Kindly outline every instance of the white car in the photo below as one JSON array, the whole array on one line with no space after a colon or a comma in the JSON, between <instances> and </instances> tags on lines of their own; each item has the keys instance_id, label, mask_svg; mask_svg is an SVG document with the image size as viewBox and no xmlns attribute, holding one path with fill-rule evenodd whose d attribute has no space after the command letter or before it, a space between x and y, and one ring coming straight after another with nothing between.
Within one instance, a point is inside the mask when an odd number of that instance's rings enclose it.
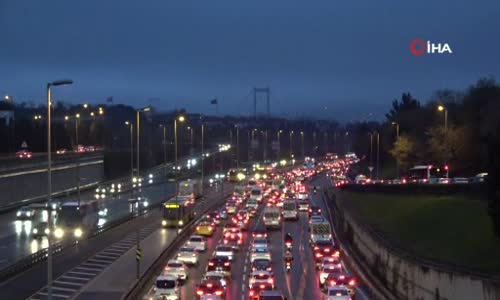
<instances>
[{"instance_id":1,"label":"white car","mask_svg":"<svg viewBox=\"0 0 500 300\"><path fill-rule=\"evenodd\" d=\"M224 288L228 287L227 286L227 282L225 278L226 274L224 272L214 271L209 271L203 276L202 281L207 280L214 280L219 281Z\"/></svg>"},{"instance_id":2,"label":"white car","mask_svg":"<svg viewBox=\"0 0 500 300\"><path fill-rule=\"evenodd\" d=\"M234 251L232 247L231 246L223 245L218 245L216 248L213 256L223 256L228 257L229 261L232 261L234 256Z\"/></svg>"},{"instance_id":3,"label":"white car","mask_svg":"<svg viewBox=\"0 0 500 300\"><path fill-rule=\"evenodd\" d=\"M252 249L250 258L250 262L253 263L254 260L259 259L266 259L270 260L271 258L271 254L268 248L257 248L256 249Z\"/></svg>"},{"instance_id":4,"label":"white car","mask_svg":"<svg viewBox=\"0 0 500 300\"><path fill-rule=\"evenodd\" d=\"M308 194L306 193L299 193L298 192L297 197L299 200L303 200L308 199Z\"/></svg>"},{"instance_id":5,"label":"white car","mask_svg":"<svg viewBox=\"0 0 500 300\"><path fill-rule=\"evenodd\" d=\"M267 250L268 246L267 239L263 237L255 237L252 244L252 249L262 248L266 248Z\"/></svg>"},{"instance_id":6,"label":"white car","mask_svg":"<svg viewBox=\"0 0 500 300\"><path fill-rule=\"evenodd\" d=\"M247 202L246 207L249 208L258 209L259 204L256 200L250 199Z\"/></svg>"},{"instance_id":7,"label":"white car","mask_svg":"<svg viewBox=\"0 0 500 300\"><path fill-rule=\"evenodd\" d=\"M270 283L274 290L274 281L273 277L271 273L266 271L255 271L250 274L249 281L249 287L251 288L254 284L265 283Z\"/></svg>"},{"instance_id":8,"label":"white car","mask_svg":"<svg viewBox=\"0 0 500 300\"><path fill-rule=\"evenodd\" d=\"M194 247L197 251L201 252L206 251L207 247L205 238L201 236L197 235L192 235L188 241L186 243L187 246Z\"/></svg>"},{"instance_id":9,"label":"white car","mask_svg":"<svg viewBox=\"0 0 500 300\"><path fill-rule=\"evenodd\" d=\"M331 257L325 257L321 260L320 267L321 268L327 265L335 265L339 268L343 268L342 267L341 261L339 256L335 256Z\"/></svg>"},{"instance_id":10,"label":"white car","mask_svg":"<svg viewBox=\"0 0 500 300\"><path fill-rule=\"evenodd\" d=\"M176 300L180 299L179 294L179 290L177 282L177 277L169 275L160 275L156 280L155 284L148 293L144 296L143 300Z\"/></svg>"},{"instance_id":11,"label":"white car","mask_svg":"<svg viewBox=\"0 0 500 300\"><path fill-rule=\"evenodd\" d=\"M176 260L169 260L163 271L162 275L170 275L184 281L187 279L188 275L188 269L183 262Z\"/></svg>"},{"instance_id":12,"label":"white car","mask_svg":"<svg viewBox=\"0 0 500 300\"><path fill-rule=\"evenodd\" d=\"M349 291L346 287L342 286L335 286L333 287L329 287L326 294L325 300L350 300L351 298Z\"/></svg>"},{"instance_id":13,"label":"white car","mask_svg":"<svg viewBox=\"0 0 500 300\"><path fill-rule=\"evenodd\" d=\"M188 246L184 246L179 249L179 250L177 254L177 260L189 265L197 265L198 263L198 253L194 247Z\"/></svg>"},{"instance_id":14,"label":"white car","mask_svg":"<svg viewBox=\"0 0 500 300\"><path fill-rule=\"evenodd\" d=\"M320 268L319 275L320 284L323 285L325 282L328 276L335 273L340 274L342 273L342 269L337 266L339 265L333 264L326 264L328 265L324 265Z\"/></svg>"},{"instance_id":15,"label":"white car","mask_svg":"<svg viewBox=\"0 0 500 300\"><path fill-rule=\"evenodd\" d=\"M262 190L259 188L253 188L250 193L250 199L256 200L257 202L261 202L262 200Z\"/></svg>"}]
</instances>

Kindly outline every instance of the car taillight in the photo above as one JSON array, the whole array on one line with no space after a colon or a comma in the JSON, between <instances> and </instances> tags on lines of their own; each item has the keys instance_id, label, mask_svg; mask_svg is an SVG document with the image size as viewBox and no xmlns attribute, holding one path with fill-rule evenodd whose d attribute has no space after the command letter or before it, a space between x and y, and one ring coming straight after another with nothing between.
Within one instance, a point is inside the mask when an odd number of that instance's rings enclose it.
<instances>
[{"instance_id":1,"label":"car taillight","mask_svg":"<svg viewBox=\"0 0 500 300\"><path fill-rule=\"evenodd\" d=\"M271 277L269 280L268 278L268 283L273 284L273 280Z\"/></svg>"},{"instance_id":2,"label":"car taillight","mask_svg":"<svg viewBox=\"0 0 500 300\"><path fill-rule=\"evenodd\" d=\"M204 292L201 290L197 290L196 294L197 292L197 296L198 294L199 296L203 295Z\"/></svg>"},{"instance_id":3,"label":"car taillight","mask_svg":"<svg viewBox=\"0 0 500 300\"><path fill-rule=\"evenodd\" d=\"M336 285L336 282L333 280L331 280L330 283L330 285Z\"/></svg>"},{"instance_id":4,"label":"car taillight","mask_svg":"<svg viewBox=\"0 0 500 300\"><path fill-rule=\"evenodd\" d=\"M197 225L196 230L200 230L200 226L198 226Z\"/></svg>"},{"instance_id":5,"label":"car taillight","mask_svg":"<svg viewBox=\"0 0 500 300\"><path fill-rule=\"evenodd\" d=\"M325 251L326 252L330 252L330 249L329 248L325 248L324 252Z\"/></svg>"},{"instance_id":6,"label":"car taillight","mask_svg":"<svg viewBox=\"0 0 500 300\"><path fill-rule=\"evenodd\" d=\"M317 258L324 256L320 253L316 253L316 257L319 257Z\"/></svg>"},{"instance_id":7,"label":"car taillight","mask_svg":"<svg viewBox=\"0 0 500 300\"><path fill-rule=\"evenodd\" d=\"M319 250L319 247L315 246L314 249L315 250Z\"/></svg>"},{"instance_id":8,"label":"car taillight","mask_svg":"<svg viewBox=\"0 0 500 300\"><path fill-rule=\"evenodd\" d=\"M351 286L354 286L355 284L355 280L353 279L351 280L350 280L348 284Z\"/></svg>"},{"instance_id":9,"label":"car taillight","mask_svg":"<svg viewBox=\"0 0 500 300\"><path fill-rule=\"evenodd\" d=\"M214 266L214 263L213 262L209 262L209 266Z\"/></svg>"},{"instance_id":10,"label":"car taillight","mask_svg":"<svg viewBox=\"0 0 500 300\"><path fill-rule=\"evenodd\" d=\"M339 255L340 257L340 250L339 252L338 250L334 252L334 256L338 257Z\"/></svg>"},{"instance_id":11,"label":"car taillight","mask_svg":"<svg viewBox=\"0 0 500 300\"><path fill-rule=\"evenodd\" d=\"M213 284L212 283L208 283L207 286L208 288L212 288Z\"/></svg>"},{"instance_id":12,"label":"car taillight","mask_svg":"<svg viewBox=\"0 0 500 300\"><path fill-rule=\"evenodd\" d=\"M222 295L222 291L220 290L218 290L214 293L218 296Z\"/></svg>"},{"instance_id":13,"label":"car taillight","mask_svg":"<svg viewBox=\"0 0 500 300\"><path fill-rule=\"evenodd\" d=\"M254 295L254 291L252 290L250 290L249 295L252 296Z\"/></svg>"},{"instance_id":14,"label":"car taillight","mask_svg":"<svg viewBox=\"0 0 500 300\"><path fill-rule=\"evenodd\" d=\"M225 266L229 266L231 264L229 262L225 262L224 265Z\"/></svg>"}]
</instances>

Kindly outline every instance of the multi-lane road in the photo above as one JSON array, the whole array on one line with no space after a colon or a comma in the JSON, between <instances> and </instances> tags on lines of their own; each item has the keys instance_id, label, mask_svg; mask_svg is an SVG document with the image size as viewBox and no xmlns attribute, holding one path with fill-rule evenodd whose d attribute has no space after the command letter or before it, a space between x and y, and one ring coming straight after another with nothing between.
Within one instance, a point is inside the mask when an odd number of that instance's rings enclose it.
<instances>
[{"instance_id":1,"label":"multi-lane road","mask_svg":"<svg viewBox=\"0 0 500 300\"><path fill-rule=\"evenodd\" d=\"M275 288L281 291L287 299L323 299L324 296L318 284L318 277L312 250L309 243L310 234L309 229L309 220L307 212L301 212L298 221L287 221L282 223L282 227L278 230L268 231L268 238L274 276ZM232 274L226 290L226 300L243 300L248 299L249 291L249 277L251 272L250 253L252 238L251 234L254 229L261 226L263 209L265 204L261 204L255 217L250 219L249 230L243 233L243 242L240 249L236 254L231 264ZM207 239L207 250L199 254L199 264L189 268L188 279L180 288L180 298L184 300L196 299L196 286L202 279L206 269L208 261L213 255L215 248L222 240L222 226L219 226L214 235ZM284 237L286 233L291 233L294 243L292 251L294 258L290 272L286 272L284 261ZM325 196L322 192L316 194L310 193L310 204L321 208L325 218L330 218ZM359 285L356 289L356 299L369 299L363 285ZM326 188L330 183L328 179L319 178L310 183ZM231 221L227 220L220 225ZM344 268L348 267L344 264Z\"/></svg>"}]
</instances>

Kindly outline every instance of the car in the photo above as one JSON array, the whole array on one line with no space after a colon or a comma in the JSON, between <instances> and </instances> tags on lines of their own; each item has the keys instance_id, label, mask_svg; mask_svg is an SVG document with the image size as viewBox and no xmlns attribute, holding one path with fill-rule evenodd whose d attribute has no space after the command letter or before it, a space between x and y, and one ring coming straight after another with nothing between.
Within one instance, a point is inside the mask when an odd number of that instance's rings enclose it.
<instances>
[{"instance_id":1,"label":"car","mask_svg":"<svg viewBox=\"0 0 500 300\"><path fill-rule=\"evenodd\" d=\"M258 248L256 249L252 249L250 257L250 261L252 264L254 260L259 259L271 259L271 254L268 248Z\"/></svg>"},{"instance_id":2,"label":"car","mask_svg":"<svg viewBox=\"0 0 500 300\"><path fill-rule=\"evenodd\" d=\"M253 239L252 245L252 249L261 248L268 248L268 242L266 238L262 237L257 237Z\"/></svg>"},{"instance_id":3,"label":"car","mask_svg":"<svg viewBox=\"0 0 500 300\"><path fill-rule=\"evenodd\" d=\"M309 196L308 193L304 192L299 192L298 194L297 192L297 197L299 200L303 200L308 199Z\"/></svg>"},{"instance_id":4,"label":"car","mask_svg":"<svg viewBox=\"0 0 500 300\"><path fill-rule=\"evenodd\" d=\"M20 158L21 159L31 159L32 157L32 153L30 151L26 150L18 150L20 151L16 152L16 157Z\"/></svg>"},{"instance_id":5,"label":"car","mask_svg":"<svg viewBox=\"0 0 500 300\"><path fill-rule=\"evenodd\" d=\"M186 243L187 246L191 246L195 248L197 252L202 252L206 251L207 247L207 244L205 238L201 236L197 235L192 235Z\"/></svg>"},{"instance_id":6,"label":"car","mask_svg":"<svg viewBox=\"0 0 500 300\"><path fill-rule=\"evenodd\" d=\"M35 224L32 229L33 238L38 238L49 235L50 231L49 227L48 222L43 221Z\"/></svg>"},{"instance_id":7,"label":"car","mask_svg":"<svg viewBox=\"0 0 500 300\"><path fill-rule=\"evenodd\" d=\"M315 215L321 215L321 208L317 206L310 206L309 211L309 217L311 217Z\"/></svg>"},{"instance_id":8,"label":"car","mask_svg":"<svg viewBox=\"0 0 500 300\"><path fill-rule=\"evenodd\" d=\"M179 280L185 281L188 277L188 272L187 268L183 262L176 260L169 260L163 271L162 275L170 275L175 277Z\"/></svg>"},{"instance_id":9,"label":"car","mask_svg":"<svg viewBox=\"0 0 500 300\"><path fill-rule=\"evenodd\" d=\"M240 248L243 242L242 239L242 234L240 233L227 232L225 233L224 234L222 243L224 244L224 245L232 247L233 250L238 251Z\"/></svg>"},{"instance_id":10,"label":"car","mask_svg":"<svg viewBox=\"0 0 500 300\"><path fill-rule=\"evenodd\" d=\"M351 296L347 288L343 286L336 286L334 287L330 287L327 289L326 296L325 300L351 300Z\"/></svg>"},{"instance_id":11,"label":"car","mask_svg":"<svg viewBox=\"0 0 500 300\"><path fill-rule=\"evenodd\" d=\"M257 271L266 271L271 273L272 275L272 263L270 259L255 259L251 264L251 270L252 272Z\"/></svg>"},{"instance_id":12,"label":"car","mask_svg":"<svg viewBox=\"0 0 500 300\"><path fill-rule=\"evenodd\" d=\"M202 236L209 236L209 237L213 235L215 231L215 224L206 220L203 220L199 222L196 228L196 234Z\"/></svg>"},{"instance_id":13,"label":"car","mask_svg":"<svg viewBox=\"0 0 500 300\"><path fill-rule=\"evenodd\" d=\"M263 226L257 226L252 233L252 237L255 238L262 237L267 238L267 231L265 227Z\"/></svg>"},{"instance_id":14,"label":"car","mask_svg":"<svg viewBox=\"0 0 500 300\"><path fill-rule=\"evenodd\" d=\"M250 287L256 283L268 283L272 285L272 289L274 289L274 279L272 273L271 273L267 271L263 271L259 270L261 271L252 271L249 277L249 287Z\"/></svg>"},{"instance_id":15,"label":"car","mask_svg":"<svg viewBox=\"0 0 500 300\"><path fill-rule=\"evenodd\" d=\"M198 253L194 247L188 246L184 246L179 249L179 250L176 257L177 260L182 262L188 265L197 265L198 263Z\"/></svg>"},{"instance_id":16,"label":"car","mask_svg":"<svg viewBox=\"0 0 500 300\"><path fill-rule=\"evenodd\" d=\"M341 272L335 272L329 274L325 281L323 288L326 290L330 287L337 286L342 286L346 287L349 291L350 294L354 294L357 283L356 279L353 277L348 275L348 274Z\"/></svg>"},{"instance_id":17,"label":"car","mask_svg":"<svg viewBox=\"0 0 500 300\"><path fill-rule=\"evenodd\" d=\"M252 188L250 192L250 199L256 200L257 202L261 202L262 200L262 194L263 194L261 189L259 188Z\"/></svg>"},{"instance_id":18,"label":"car","mask_svg":"<svg viewBox=\"0 0 500 300\"><path fill-rule=\"evenodd\" d=\"M207 265L206 272L208 273L213 271L220 272L224 273L225 277L230 277L231 273L231 263L228 257L226 256L216 256L214 257L209 259Z\"/></svg>"},{"instance_id":19,"label":"car","mask_svg":"<svg viewBox=\"0 0 500 300\"><path fill-rule=\"evenodd\" d=\"M265 282L260 282L262 283L255 283L252 285L250 285L249 292L249 300L259 299L260 293L260 292L264 291L268 291L273 290L273 285L269 283Z\"/></svg>"},{"instance_id":20,"label":"car","mask_svg":"<svg viewBox=\"0 0 500 300\"><path fill-rule=\"evenodd\" d=\"M281 291L277 290L264 290L259 293L259 300L287 300L283 295Z\"/></svg>"},{"instance_id":21,"label":"car","mask_svg":"<svg viewBox=\"0 0 500 300\"><path fill-rule=\"evenodd\" d=\"M335 265L339 267L337 268L342 268L342 264L339 256L333 256L329 257L323 257L319 265L319 269L320 268L326 265Z\"/></svg>"},{"instance_id":22,"label":"car","mask_svg":"<svg viewBox=\"0 0 500 300\"><path fill-rule=\"evenodd\" d=\"M228 217L227 210L224 208L222 208L218 210L218 215L219 213L220 217L222 220L226 220Z\"/></svg>"},{"instance_id":23,"label":"car","mask_svg":"<svg viewBox=\"0 0 500 300\"><path fill-rule=\"evenodd\" d=\"M342 269L337 266L339 265L333 264L328 264L322 266L319 271L319 285L320 287L324 285L328 276L331 274L334 274L339 275L343 273Z\"/></svg>"},{"instance_id":24,"label":"car","mask_svg":"<svg viewBox=\"0 0 500 300\"><path fill-rule=\"evenodd\" d=\"M16 219L21 220L31 220L33 217L34 219L35 211L32 207L27 206L23 206L17 211L16 215Z\"/></svg>"},{"instance_id":25,"label":"car","mask_svg":"<svg viewBox=\"0 0 500 300\"><path fill-rule=\"evenodd\" d=\"M215 249L214 256L225 256L230 260L228 261L232 261L234 256L234 252L233 247L226 245L217 245Z\"/></svg>"},{"instance_id":26,"label":"car","mask_svg":"<svg viewBox=\"0 0 500 300\"><path fill-rule=\"evenodd\" d=\"M221 220L220 216L218 212L216 212L206 213L205 218L208 220L212 220L215 225L219 225L221 224Z\"/></svg>"},{"instance_id":27,"label":"car","mask_svg":"<svg viewBox=\"0 0 500 300\"><path fill-rule=\"evenodd\" d=\"M246 204L246 207L252 209L256 209L254 210L258 209L259 203L254 199L249 199Z\"/></svg>"},{"instance_id":28,"label":"car","mask_svg":"<svg viewBox=\"0 0 500 300\"><path fill-rule=\"evenodd\" d=\"M249 224L249 218L245 216L245 217L242 216L238 214L236 216L232 218L233 223L239 227L240 229L245 231L248 230Z\"/></svg>"},{"instance_id":29,"label":"car","mask_svg":"<svg viewBox=\"0 0 500 300\"><path fill-rule=\"evenodd\" d=\"M224 289L219 280L202 280L201 283L196 286L196 295L200 298L204 295L216 295L222 297L220 298L224 298Z\"/></svg>"},{"instance_id":30,"label":"car","mask_svg":"<svg viewBox=\"0 0 500 300\"><path fill-rule=\"evenodd\" d=\"M56 154L60 155L65 154L67 153L67 149L65 149L61 148L63 149L58 149L56 152Z\"/></svg>"},{"instance_id":31,"label":"car","mask_svg":"<svg viewBox=\"0 0 500 300\"><path fill-rule=\"evenodd\" d=\"M176 300L180 299L179 295L179 291L177 279L175 276L165 275L161 275L157 277L154 285L148 293L144 297L145 300L153 299Z\"/></svg>"},{"instance_id":32,"label":"car","mask_svg":"<svg viewBox=\"0 0 500 300\"><path fill-rule=\"evenodd\" d=\"M226 206L227 214L232 215L236 213L237 211L237 205L236 201L228 201L226 204Z\"/></svg>"},{"instance_id":33,"label":"car","mask_svg":"<svg viewBox=\"0 0 500 300\"><path fill-rule=\"evenodd\" d=\"M227 223L223 228L223 234L229 233L242 234L241 228L237 225L233 223Z\"/></svg>"},{"instance_id":34,"label":"car","mask_svg":"<svg viewBox=\"0 0 500 300\"><path fill-rule=\"evenodd\" d=\"M303 199L298 201L298 207L299 211L309 211L309 204L307 200Z\"/></svg>"},{"instance_id":35,"label":"car","mask_svg":"<svg viewBox=\"0 0 500 300\"><path fill-rule=\"evenodd\" d=\"M202 279L203 280L216 280L220 282L223 288L226 288L227 286L226 275L224 272L214 271L209 271L211 272L206 272Z\"/></svg>"},{"instance_id":36,"label":"car","mask_svg":"<svg viewBox=\"0 0 500 300\"><path fill-rule=\"evenodd\" d=\"M325 257L340 256L340 250L334 244L331 240L319 240L313 244L313 250L315 259L317 263L320 263L323 258Z\"/></svg>"}]
</instances>

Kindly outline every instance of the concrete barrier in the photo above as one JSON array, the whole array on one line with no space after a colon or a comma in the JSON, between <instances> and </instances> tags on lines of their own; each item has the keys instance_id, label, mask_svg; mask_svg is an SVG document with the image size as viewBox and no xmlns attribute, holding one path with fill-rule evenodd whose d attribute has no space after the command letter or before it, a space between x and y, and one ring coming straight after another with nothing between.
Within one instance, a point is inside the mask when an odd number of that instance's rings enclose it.
<instances>
[{"instance_id":1,"label":"concrete barrier","mask_svg":"<svg viewBox=\"0 0 500 300\"><path fill-rule=\"evenodd\" d=\"M333 193L329 190L329 205L335 218L334 225L339 232L344 243L348 243L360 261L371 269L366 271L372 273L398 299L432 300L471 299L478 299L491 300L500 299L500 279L489 275L467 270L461 267L443 264L426 260L410 255L402 249L398 249L391 245L371 228L361 221L357 216L342 205L342 193L337 191Z\"/></svg>"},{"instance_id":2,"label":"concrete barrier","mask_svg":"<svg viewBox=\"0 0 500 300\"><path fill-rule=\"evenodd\" d=\"M47 171L46 166L40 167L35 167L31 169L19 171L14 171L0 175L0 209L13 206L23 202L29 203L31 199L35 199L43 196L47 194ZM68 161L57 163L53 166L52 175L52 191L55 193L73 188L78 185L78 178L80 178L80 185L84 186L104 180L104 170L102 157L94 157L96 158L83 159L78 163L75 161Z\"/></svg>"}]
</instances>

